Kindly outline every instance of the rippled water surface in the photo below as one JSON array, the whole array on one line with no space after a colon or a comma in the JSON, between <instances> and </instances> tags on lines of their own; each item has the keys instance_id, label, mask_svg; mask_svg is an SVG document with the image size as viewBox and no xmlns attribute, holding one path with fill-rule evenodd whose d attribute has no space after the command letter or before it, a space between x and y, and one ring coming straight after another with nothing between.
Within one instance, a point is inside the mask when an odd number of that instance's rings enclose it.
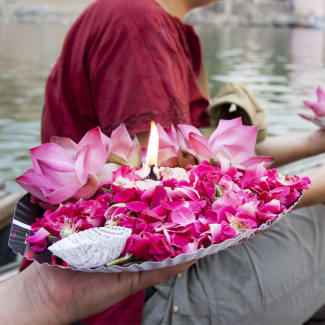
<instances>
[{"instance_id":1,"label":"rippled water surface","mask_svg":"<svg viewBox=\"0 0 325 325\"><path fill-rule=\"evenodd\" d=\"M204 57L210 77L210 82L213 95L225 84L231 81L241 81L249 88L268 112L269 126L269 134L276 135L304 132L313 129L313 125L299 118L297 112L303 110L302 99L314 99L316 86L320 84L325 85L325 31L298 29L291 30L286 29L244 28L221 27L203 25L197 28L202 40ZM68 27L61 24L0 24L0 184L5 183L7 190L15 191L20 189L12 180L30 167L28 148L39 144L39 124L43 100L43 91L46 78L60 51L63 39Z\"/></svg>"}]
</instances>

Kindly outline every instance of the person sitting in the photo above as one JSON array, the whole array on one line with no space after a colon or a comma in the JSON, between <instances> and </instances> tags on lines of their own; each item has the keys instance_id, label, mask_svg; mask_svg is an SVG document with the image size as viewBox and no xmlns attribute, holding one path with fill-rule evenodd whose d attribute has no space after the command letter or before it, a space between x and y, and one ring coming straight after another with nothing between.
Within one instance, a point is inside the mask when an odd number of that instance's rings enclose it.
<instances>
[{"instance_id":1,"label":"person sitting","mask_svg":"<svg viewBox=\"0 0 325 325\"><path fill-rule=\"evenodd\" d=\"M207 76L201 58L200 41L193 28L181 21L186 13L195 8L215 2L208 0L97 0L85 10L71 28L65 40L62 52L47 81L42 123L42 141L47 143L52 135L65 136L77 141L90 129L99 125L107 135L122 122L131 134L138 136L142 144L146 144L150 120L156 120L165 128L178 123L192 124L197 127L208 127L210 123L207 111L210 99ZM325 304L325 290L322 285L325 280L325 251L323 247L325 228L323 206L314 204L324 203L324 167L312 177L312 186L301 203L302 208L289 213L284 219L269 230L242 244L217 254L200 259L186 271L148 291L146 302L144 290L100 314L82 321L87 324L188 324L267 324L301 324L306 321ZM257 154L273 156L278 165L325 151L325 132L317 131L300 137L272 138L262 139L256 148Z\"/></svg>"}]
</instances>

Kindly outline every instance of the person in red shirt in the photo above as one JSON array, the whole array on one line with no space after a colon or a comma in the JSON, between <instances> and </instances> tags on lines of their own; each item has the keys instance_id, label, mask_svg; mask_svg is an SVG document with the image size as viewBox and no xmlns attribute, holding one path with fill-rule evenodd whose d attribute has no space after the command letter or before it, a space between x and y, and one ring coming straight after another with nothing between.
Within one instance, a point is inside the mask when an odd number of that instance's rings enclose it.
<instances>
[{"instance_id":1,"label":"person in red shirt","mask_svg":"<svg viewBox=\"0 0 325 325\"><path fill-rule=\"evenodd\" d=\"M197 35L192 27L181 22L180 18L190 9L214 2L214 0L179 1L129 0L97 0L84 11L71 28L66 37L60 57L52 69L47 81L41 131L42 142L49 142L52 135L69 137L78 142L89 129L99 126L108 135L121 123L125 123L131 136L137 134L143 144L152 119L157 121L164 127L179 123L191 124L197 127L208 126L210 121L205 109L209 104L207 79L200 86L199 81L203 74L200 43ZM142 308L144 301L144 291L126 299L109 310L101 314L83 321L88 324L140 324ZM22 269L29 264L25 260Z\"/></svg>"},{"instance_id":2,"label":"person in red shirt","mask_svg":"<svg viewBox=\"0 0 325 325\"><path fill-rule=\"evenodd\" d=\"M72 27L66 37L61 55L51 72L47 82L44 108L42 120L42 141L47 143L52 135L68 136L77 142L91 128L100 126L103 132L109 135L120 123L124 123L132 135L148 131L151 119L158 121L166 128L173 123L193 124L197 127L208 126L209 120L206 110L209 100L201 93L198 81L202 66L201 51L198 37L191 26L183 24L180 19L167 13L160 4L171 3L174 11L182 15L182 12L214 1L181 1L176 5L171 1L137 0L97 0L88 8L83 13ZM185 8L180 4L189 4Z\"/></svg>"}]
</instances>

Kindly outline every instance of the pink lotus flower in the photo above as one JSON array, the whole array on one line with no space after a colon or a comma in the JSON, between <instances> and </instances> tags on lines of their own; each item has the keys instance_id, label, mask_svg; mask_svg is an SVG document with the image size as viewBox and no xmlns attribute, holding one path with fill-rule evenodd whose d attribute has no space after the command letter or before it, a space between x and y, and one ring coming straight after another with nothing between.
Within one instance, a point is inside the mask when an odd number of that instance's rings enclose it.
<instances>
[{"instance_id":1,"label":"pink lotus flower","mask_svg":"<svg viewBox=\"0 0 325 325\"><path fill-rule=\"evenodd\" d=\"M317 102L304 101L304 104L309 108L315 113L316 117L321 117L325 116L325 90L320 87L318 87L317 92L317 98L318 98ZM312 118L312 116L304 115L310 118Z\"/></svg>"},{"instance_id":2,"label":"pink lotus flower","mask_svg":"<svg viewBox=\"0 0 325 325\"><path fill-rule=\"evenodd\" d=\"M31 149L32 168L16 179L19 184L34 196L43 201L53 204L58 204L70 199L87 199L93 196L96 192L101 182L109 179L112 175L112 171L117 169L119 165L111 164L105 165L109 152L109 139L101 132L98 127L89 131L78 144L74 143L71 139L55 137L52 139L53 143L47 143L35 148Z\"/></svg>"},{"instance_id":3,"label":"pink lotus flower","mask_svg":"<svg viewBox=\"0 0 325 325\"><path fill-rule=\"evenodd\" d=\"M126 165L132 167L141 167L141 159L142 157L140 144L136 136L134 137L133 142L124 124L121 124L118 128L112 131L111 137L110 148L110 153L108 158L108 162L115 163L122 165Z\"/></svg>"},{"instance_id":4,"label":"pink lotus flower","mask_svg":"<svg viewBox=\"0 0 325 325\"><path fill-rule=\"evenodd\" d=\"M224 167L234 166L243 169L255 169L257 165L262 164L266 167L269 167L273 162L273 158L269 157L255 156L254 152L256 143L257 133L257 127L243 125L240 117L232 120L220 120L218 127L213 133L208 140L195 128L193 126L183 125L178 126L182 134L192 150L197 153L201 160L208 159L206 160L214 159Z\"/></svg>"}]
</instances>

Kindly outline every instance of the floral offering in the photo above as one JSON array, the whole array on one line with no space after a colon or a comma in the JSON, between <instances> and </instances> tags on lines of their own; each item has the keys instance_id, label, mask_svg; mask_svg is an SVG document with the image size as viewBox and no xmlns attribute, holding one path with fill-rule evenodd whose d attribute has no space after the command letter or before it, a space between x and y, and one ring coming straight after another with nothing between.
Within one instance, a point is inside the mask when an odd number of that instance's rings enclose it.
<instances>
[{"instance_id":1,"label":"floral offering","mask_svg":"<svg viewBox=\"0 0 325 325\"><path fill-rule=\"evenodd\" d=\"M160 262L180 256L194 255L199 251L215 252L209 248L224 245L223 249L232 246L238 238L247 239L273 223L290 210L299 199L310 182L308 178L282 176L274 169L267 169L273 162L273 158L253 156L258 128L244 125L239 117L233 120L222 120L210 139L206 139L197 128L187 125L172 126L166 131L159 125L152 125L148 148L144 155L147 159L142 159L140 145L136 137L132 140L124 125L119 126L108 139L98 128L89 131L78 144L69 139L54 137L51 143L42 145L31 150L33 168L17 179L20 185L30 192L35 202L45 208L45 213L31 224L32 235L25 239L34 252L53 252L52 263L63 260L66 265L76 268L97 268L105 265L108 269L115 264L126 267L131 264L149 261Z\"/></svg>"}]
</instances>

